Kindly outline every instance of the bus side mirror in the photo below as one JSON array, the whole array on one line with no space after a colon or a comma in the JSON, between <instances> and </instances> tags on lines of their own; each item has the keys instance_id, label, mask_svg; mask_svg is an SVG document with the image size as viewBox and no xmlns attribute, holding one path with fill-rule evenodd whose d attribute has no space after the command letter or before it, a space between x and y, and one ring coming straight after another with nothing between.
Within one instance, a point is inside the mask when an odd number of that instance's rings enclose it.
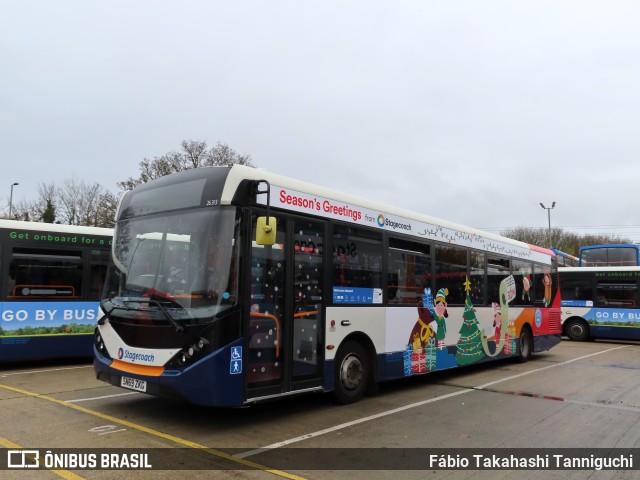
<instances>
[{"instance_id":1,"label":"bus side mirror","mask_svg":"<svg viewBox=\"0 0 640 480\"><path fill-rule=\"evenodd\" d=\"M256 244L261 245L274 245L276 240L277 221L275 217L269 217L269 223L267 226L267 217L257 217L256 234Z\"/></svg>"}]
</instances>

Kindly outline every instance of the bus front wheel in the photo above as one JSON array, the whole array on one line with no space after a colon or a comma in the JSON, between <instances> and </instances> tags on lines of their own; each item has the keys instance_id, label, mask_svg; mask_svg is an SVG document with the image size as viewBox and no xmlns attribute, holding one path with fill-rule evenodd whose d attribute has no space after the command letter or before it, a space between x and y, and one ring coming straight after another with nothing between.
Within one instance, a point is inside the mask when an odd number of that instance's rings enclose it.
<instances>
[{"instance_id":1,"label":"bus front wheel","mask_svg":"<svg viewBox=\"0 0 640 480\"><path fill-rule=\"evenodd\" d=\"M585 341L589 339L589 329L588 324L584 321L580 319L572 319L567 322L565 329L566 334L570 340L575 341Z\"/></svg>"},{"instance_id":2,"label":"bus front wheel","mask_svg":"<svg viewBox=\"0 0 640 480\"><path fill-rule=\"evenodd\" d=\"M518 360L523 363L527 361L531 358L533 349L533 340L531 330L528 328L523 326L520 335L518 343Z\"/></svg>"},{"instance_id":3,"label":"bus front wheel","mask_svg":"<svg viewBox=\"0 0 640 480\"><path fill-rule=\"evenodd\" d=\"M335 361L334 378L334 396L337 402L341 404L346 404L358 401L366 391L370 374L369 360L365 349L360 343L353 341L348 341L338 349Z\"/></svg>"}]
</instances>

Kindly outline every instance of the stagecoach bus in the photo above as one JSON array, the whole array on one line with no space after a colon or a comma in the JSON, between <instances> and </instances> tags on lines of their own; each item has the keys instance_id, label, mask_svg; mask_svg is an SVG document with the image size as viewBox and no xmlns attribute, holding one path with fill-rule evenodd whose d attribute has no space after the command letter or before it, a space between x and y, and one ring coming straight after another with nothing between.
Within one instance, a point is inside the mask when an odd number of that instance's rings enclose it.
<instances>
[{"instance_id":1,"label":"stagecoach bus","mask_svg":"<svg viewBox=\"0 0 640 480\"><path fill-rule=\"evenodd\" d=\"M374 390L377 382L510 357L527 360L533 352L546 351L560 341L560 300L555 256L552 251L249 167L236 165L196 169L169 175L140 186L125 195L119 207L112 255L101 305L104 315L96 324L94 364L97 378L120 387L204 405L237 407L293 394L332 391L338 402L349 403Z\"/></svg>"},{"instance_id":2,"label":"stagecoach bus","mask_svg":"<svg viewBox=\"0 0 640 480\"><path fill-rule=\"evenodd\" d=\"M93 356L93 336L95 324L99 317L99 301L102 293L113 233L112 229L6 220L0 220L0 363L14 361L25 361L66 357L83 357L89 359Z\"/></svg>"}]
</instances>

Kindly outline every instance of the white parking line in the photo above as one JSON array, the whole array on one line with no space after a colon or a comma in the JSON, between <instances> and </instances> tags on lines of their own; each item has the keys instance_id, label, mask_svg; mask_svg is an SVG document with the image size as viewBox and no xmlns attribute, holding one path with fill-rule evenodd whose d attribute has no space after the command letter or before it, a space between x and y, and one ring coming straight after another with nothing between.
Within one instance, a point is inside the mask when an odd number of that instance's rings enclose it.
<instances>
[{"instance_id":1,"label":"white parking line","mask_svg":"<svg viewBox=\"0 0 640 480\"><path fill-rule=\"evenodd\" d=\"M86 401L99 400L103 399L116 397L121 396L140 394L139 392L124 392L126 393L121 393L115 394L96 397L85 398L72 400L66 400L67 403L77 403Z\"/></svg>"},{"instance_id":2,"label":"white parking line","mask_svg":"<svg viewBox=\"0 0 640 480\"><path fill-rule=\"evenodd\" d=\"M631 345L624 345L624 346L612 348L559 363L543 367L507 377L475 387L467 388L448 394L417 402L362 418L286 440L263 447L234 455L240 458L245 458L266 451L282 447L352 426L421 406L478 390L482 390L490 386L535 373L562 366L591 357L616 350L629 347Z\"/></svg>"},{"instance_id":3,"label":"white parking line","mask_svg":"<svg viewBox=\"0 0 640 480\"><path fill-rule=\"evenodd\" d=\"M45 373L59 371L78 369L89 368L93 368L93 365L85 365L87 366L65 367L59 368L55 368L40 370L35 370L18 372L8 373L0 373L0 378L8 377L10 376L30 374L37 373Z\"/></svg>"}]
</instances>

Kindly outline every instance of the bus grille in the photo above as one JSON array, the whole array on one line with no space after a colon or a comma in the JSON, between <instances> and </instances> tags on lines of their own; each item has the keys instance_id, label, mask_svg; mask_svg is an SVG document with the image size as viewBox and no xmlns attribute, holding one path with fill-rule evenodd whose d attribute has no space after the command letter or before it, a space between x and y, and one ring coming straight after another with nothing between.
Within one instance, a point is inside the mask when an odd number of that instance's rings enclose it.
<instances>
[{"instance_id":1,"label":"bus grille","mask_svg":"<svg viewBox=\"0 0 640 480\"><path fill-rule=\"evenodd\" d=\"M549 319L549 333L561 333L561 315L560 311L555 310L550 312Z\"/></svg>"}]
</instances>

